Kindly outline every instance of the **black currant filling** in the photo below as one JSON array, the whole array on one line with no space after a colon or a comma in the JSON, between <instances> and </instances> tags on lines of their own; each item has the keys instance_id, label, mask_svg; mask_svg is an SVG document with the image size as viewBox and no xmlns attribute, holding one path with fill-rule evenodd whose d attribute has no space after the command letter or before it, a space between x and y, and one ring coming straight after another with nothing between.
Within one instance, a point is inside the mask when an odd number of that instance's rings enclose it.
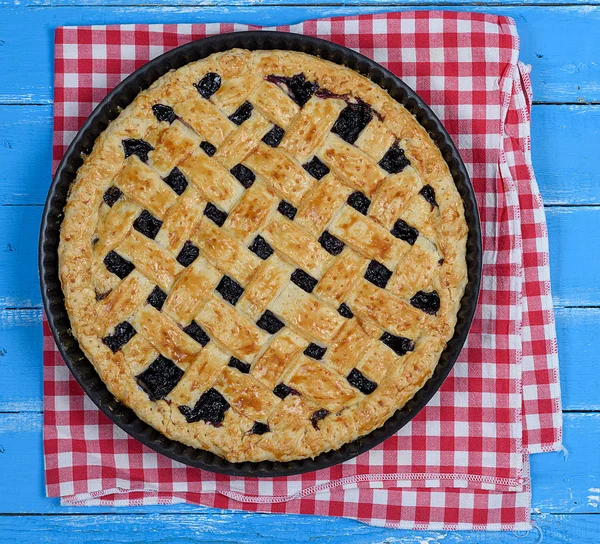
<instances>
[{"instance_id":1,"label":"black currant filling","mask_svg":"<svg viewBox=\"0 0 600 544\"><path fill-rule=\"evenodd\" d=\"M304 355L313 359L317 360L321 360L325 354L327 350L327 348L318 345L314 343L310 343L304 351Z\"/></svg>"},{"instance_id":2,"label":"black currant filling","mask_svg":"<svg viewBox=\"0 0 600 544\"><path fill-rule=\"evenodd\" d=\"M152 306L160 312L166 300L167 295L161 288L156 285L152 292L148 297L147 302Z\"/></svg>"},{"instance_id":3,"label":"black currant filling","mask_svg":"<svg viewBox=\"0 0 600 544\"><path fill-rule=\"evenodd\" d=\"M414 342L410 339L403 337L394 335L388 332L384 332L380 338L383 343L389 347L399 356L403 356L408 352L414 350L415 346Z\"/></svg>"},{"instance_id":4,"label":"black currant filling","mask_svg":"<svg viewBox=\"0 0 600 544\"><path fill-rule=\"evenodd\" d=\"M105 257L103 261L108 271L116 275L121 279L123 279L129 275L135 268L134 264L122 257L114 251L110 251Z\"/></svg>"},{"instance_id":5,"label":"black currant filling","mask_svg":"<svg viewBox=\"0 0 600 544\"><path fill-rule=\"evenodd\" d=\"M291 220L293 220L297 212L297 208L285 200L281 200L278 206L278 212L286 217Z\"/></svg>"},{"instance_id":6,"label":"black currant filling","mask_svg":"<svg viewBox=\"0 0 600 544\"><path fill-rule=\"evenodd\" d=\"M128 322L124 321L115 326L113 334L107 336L102 339L103 343L115 353L135 336L136 331L132 325Z\"/></svg>"},{"instance_id":7,"label":"black currant filling","mask_svg":"<svg viewBox=\"0 0 600 544\"><path fill-rule=\"evenodd\" d=\"M354 317L354 315L350 308L344 303L343 303L339 306L338 311L338 313L343 317L350 319Z\"/></svg>"},{"instance_id":8,"label":"black currant filling","mask_svg":"<svg viewBox=\"0 0 600 544\"><path fill-rule=\"evenodd\" d=\"M284 136L285 132L282 128L275 124L273 127L262 139L263 142L273 148L278 147L282 140Z\"/></svg>"},{"instance_id":9,"label":"black currant filling","mask_svg":"<svg viewBox=\"0 0 600 544\"><path fill-rule=\"evenodd\" d=\"M241 125L252 116L253 106L250 102L246 101L241 105L239 107L234 113L229 116L229 119L237 125Z\"/></svg>"},{"instance_id":10,"label":"black currant filling","mask_svg":"<svg viewBox=\"0 0 600 544\"><path fill-rule=\"evenodd\" d=\"M241 164L236 164L230 171L233 176L238 180L245 189L247 189L252 186L255 181L256 177L254 173L247 167Z\"/></svg>"},{"instance_id":11,"label":"black currant filling","mask_svg":"<svg viewBox=\"0 0 600 544\"><path fill-rule=\"evenodd\" d=\"M359 191L356 191L349 196L347 200L348 205L349 205L361 213L361 214L366 215L368 211L371 201L365 194Z\"/></svg>"},{"instance_id":12,"label":"black currant filling","mask_svg":"<svg viewBox=\"0 0 600 544\"><path fill-rule=\"evenodd\" d=\"M358 369L354 368L347 377L347 380L350 384L361 392L366 395L371 394L377 387L377 383L366 378Z\"/></svg>"},{"instance_id":13,"label":"black currant filling","mask_svg":"<svg viewBox=\"0 0 600 544\"><path fill-rule=\"evenodd\" d=\"M435 291L427 292L423 291L419 291L411 298L410 303L414 307L426 313L431 315L435 315L439 311L440 307L440 299L438 293Z\"/></svg>"},{"instance_id":14,"label":"black currant filling","mask_svg":"<svg viewBox=\"0 0 600 544\"><path fill-rule=\"evenodd\" d=\"M258 326L267 332L271 334L275 334L286 325L274 314L270 310L266 310L257 322L257 326Z\"/></svg>"},{"instance_id":15,"label":"black currant filling","mask_svg":"<svg viewBox=\"0 0 600 544\"><path fill-rule=\"evenodd\" d=\"M339 136L350 144L354 144L360 134L373 118L373 111L371 107L362 101L348 104L342 111L333 126L331 131Z\"/></svg>"},{"instance_id":16,"label":"black currant filling","mask_svg":"<svg viewBox=\"0 0 600 544\"><path fill-rule=\"evenodd\" d=\"M385 288L388 282L392 275L392 271L377 261L372 260L369 264L364 276L366 279L378 287Z\"/></svg>"},{"instance_id":17,"label":"black currant filling","mask_svg":"<svg viewBox=\"0 0 600 544\"><path fill-rule=\"evenodd\" d=\"M148 162L148 153L154 149L154 147L148 143L143 140L139 139L123 139L122 143L125 159L133 155L137 155L142 162Z\"/></svg>"},{"instance_id":18,"label":"black currant filling","mask_svg":"<svg viewBox=\"0 0 600 544\"><path fill-rule=\"evenodd\" d=\"M273 254L274 250L262 236L257 235L249 247L249 250L254 253L263 260L267 259Z\"/></svg>"},{"instance_id":19,"label":"black currant filling","mask_svg":"<svg viewBox=\"0 0 600 544\"><path fill-rule=\"evenodd\" d=\"M331 235L328 231L324 231L318 240L322 247L329 253L334 256L336 256L340 254L344 248L345 244L335 236Z\"/></svg>"},{"instance_id":20,"label":"black currant filling","mask_svg":"<svg viewBox=\"0 0 600 544\"><path fill-rule=\"evenodd\" d=\"M309 162L304 164L303 167L314 179L320 180L326 175L330 172L329 167L321 161L318 157L314 156Z\"/></svg>"},{"instance_id":21,"label":"black currant filling","mask_svg":"<svg viewBox=\"0 0 600 544\"><path fill-rule=\"evenodd\" d=\"M216 288L216 289L226 301L235 306L240 298L244 292L244 288L238 283L230 277L224 274Z\"/></svg>"},{"instance_id":22,"label":"black currant filling","mask_svg":"<svg viewBox=\"0 0 600 544\"><path fill-rule=\"evenodd\" d=\"M180 196L185 190L187 188L188 182L183 173L176 167L171 170L168 176L163 179L166 184L170 186L175 193Z\"/></svg>"},{"instance_id":23,"label":"black currant filling","mask_svg":"<svg viewBox=\"0 0 600 544\"><path fill-rule=\"evenodd\" d=\"M312 292L316 286L319 281L302 270L297 268L291 275L291 281L299 287L308 293Z\"/></svg>"},{"instance_id":24,"label":"black currant filling","mask_svg":"<svg viewBox=\"0 0 600 544\"><path fill-rule=\"evenodd\" d=\"M410 161L406 157L403 149L399 147L397 143L394 143L388 150L379 163L379 166L391 174L395 174L400 172L405 168L410 165Z\"/></svg>"},{"instance_id":25,"label":"black currant filling","mask_svg":"<svg viewBox=\"0 0 600 544\"><path fill-rule=\"evenodd\" d=\"M110 207L111 207L120 199L123 194L119 188L115 186L111 186L105 191L103 198L104 202Z\"/></svg>"},{"instance_id":26,"label":"black currant filling","mask_svg":"<svg viewBox=\"0 0 600 544\"><path fill-rule=\"evenodd\" d=\"M177 366L174 362L159 354L157 359L143 372L136 377L137 382L148 395L151 401L156 401L165 397L171 392L184 375L184 371Z\"/></svg>"},{"instance_id":27,"label":"black currant filling","mask_svg":"<svg viewBox=\"0 0 600 544\"><path fill-rule=\"evenodd\" d=\"M205 215L214 222L217 226L221 227L224 223L227 218L227 213L221 210L212 203L208 202L205 207L204 214Z\"/></svg>"},{"instance_id":28,"label":"black currant filling","mask_svg":"<svg viewBox=\"0 0 600 544\"><path fill-rule=\"evenodd\" d=\"M247 374L250 372L251 365L245 362L243 362L238 359L234 357L231 357L230 362L229 360L228 366L236 369L242 373Z\"/></svg>"},{"instance_id":29,"label":"black currant filling","mask_svg":"<svg viewBox=\"0 0 600 544\"><path fill-rule=\"evenodd\" d=\"M163 223L159 220L150 214L147 210L143 210L133 223L133 228L142 234L151 239L155 239Z\"/></svg>"},{"instance_id":30,"label":"black currant filling","mask_svg":"<svg viewBox=\"0 0 600 544\"><path fill-rule=\"evenodd\" d=\"M188 423L192 423L200 421L204 421L215 426L220 426L224 419L226 412L230 406L223 396L215 388L211 388L204 392L193 408L186 406L179 406L179 410L186 419Z\"/></svg>"},{"instance_id":31,"label":"black currant filling","mask_svg":"<svg viewBox=\"0 0 600 544\"><path fill-rule=\"evenodd\" d=\"M410 226L406 222L399 218L395 223L391 231L392 235L410 244L410 245L414 245L419 235L419 231L415 228Z\"/></svg>"},{"instance_id":32,"label":"black currant filling","mask_svg":"<svg viewBox=\"0 0 600 544\"><path fill-rule=\"evenodd\" d=\"M265 79L270 82L281 86L283 84L286 88L288 94L292 100L302 108L307 103L318 88L318 84L308 81L302 72L291 77L278 76L274 75L268 75Z\"/></svg>"},{"instance_id":33,"label":"black currant filling","mask_svg":"<svg viewBox=\"0 0 600 544\"><path fill-rule=\"evenodd\" d=\"M316 411L312 414L310 419L313 426L316 430L320 430L319 429L318 423L326 417L330 412L323 408Z\"/></svg>"},{"instance_id":34,"label":"black currant filling","mask_svg":"<svg viewBox=\"0 0 600 544\"><path fill-rule=\"evenodd\" d=\"M212 72L206 74L198 83L194 84L198 92L203 98L208 99L220 88L221 84L221 76L216 73Z\"/></svg>"},{"instance_id":35,"label":"black currant filling","mask_svg":"<svg viewBox=\"0 0 600 544\"><path fill-rule=\"evenodd\" d=\"M187 267L193 263L199 255L199 249L189 240L185 242L185 243L177 257L177 260L182 266Z\"/></svg>"},{"instance_id":36,"label":"black currant filling","mask_svg":"<svg viewBox=\"0 0 600 544\"><path fill-rule=\"evenodd\" d=\"M197 342L203 346L206 346L210 340L210 338L206 332L193 320L190 325L187 326L182 330Z\"/></svg>"},{"instance_id":37,"label":"black currant filling","mask_svg":"<svg viewBox=\"0 0 600 544\"><path fill-rule=\"evenodd\" d=\"M152 106L152 110L157 120L171 124L178 118L173 108L167 105L161 104L156 104Z\"/></svg>"}]
</instances>

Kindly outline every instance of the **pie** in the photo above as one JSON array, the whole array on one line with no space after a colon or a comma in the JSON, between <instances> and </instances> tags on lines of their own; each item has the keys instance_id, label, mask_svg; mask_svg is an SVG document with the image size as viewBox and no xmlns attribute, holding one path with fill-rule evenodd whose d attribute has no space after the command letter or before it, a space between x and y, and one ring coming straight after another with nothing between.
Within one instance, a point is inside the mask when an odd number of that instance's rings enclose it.
<instances>
[{"instance_id":1,"label":"pie","mask_svg":"<svg viewBox=\"0 0 600 544\"><path fill-rule=\"evenodd\" d=\"M430 377L454 329L467 278L466 255L467 228L462 200L439 149L414 116L373 82L350 69L299 52L232 50L216 54L167 73L139 95L99 137L78 171L64 211L59 250L60 276L73 334L113 395L166 437L210 451L232 462L307 459L339 447L380 427L419 390Z\"/></svg>"}]
</instances>

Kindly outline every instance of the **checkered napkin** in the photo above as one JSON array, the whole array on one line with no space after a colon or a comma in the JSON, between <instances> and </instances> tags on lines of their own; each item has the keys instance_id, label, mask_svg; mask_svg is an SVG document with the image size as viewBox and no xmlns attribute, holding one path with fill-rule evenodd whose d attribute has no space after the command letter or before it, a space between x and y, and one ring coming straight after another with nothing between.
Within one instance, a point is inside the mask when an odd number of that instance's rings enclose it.
<instances>
[{"instance_id":1,"label":"checkered napkin","mask_svg":"<svg viewBox=\"0 0 600 544\"><path fill-rule=\"evenodd\" d=\"M396 13L316 20L277 29L321 37L355 49L393 71L430 104L456 142L469 171L477 195L483 230L483 282L478 308L468 340L450 376L427 406L400 432L372 450L344 464L309 474L273 479L232 478L186 467L159 455L128 436L104 416L83 393L60 358L46 323L44 327L45 458L47 494L69 505L133 505L184 502L254 511L346 516L380 526L427 529L526 529L530 527L530 486L528 453L560 449L561 416L556 343L549 279L548 248L544 211L530 161L530 120L531 90L527 67L518 62L519 41L513 19L482 14L433 11ZM123 78L164 51L207 35L249 29L246 25L218 24L136 25L57 28L55 49L54 168L93 107Z\"/></svg>"}]
</instances>

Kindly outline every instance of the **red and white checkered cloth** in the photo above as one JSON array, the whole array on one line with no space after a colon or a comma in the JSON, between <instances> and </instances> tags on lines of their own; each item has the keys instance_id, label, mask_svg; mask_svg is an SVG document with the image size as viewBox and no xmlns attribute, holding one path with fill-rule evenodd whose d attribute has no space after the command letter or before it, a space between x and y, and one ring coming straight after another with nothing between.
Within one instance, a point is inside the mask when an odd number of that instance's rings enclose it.
<instances>
[{"instance_id":1,"label":"red and white checkered cloth","mask_svg":"<svg viewBox=\"0 0 600 544\"><path fill-rule=\"evenodd\" d=\"M430 104L456 142L469 171L478 198L483 232L483 280L479 306L466 344L450 376L426 408L395 436L352 461L314 473L266 480L227 477L183 466L151 451L113 425L82 392L59 356L48 328L44 326L44 383L45 405L44 436L47 494L71 505L133 505L184 502L254 511L346 516L380 526L426 529L526 529L530 527L530 487L528 453L560 449L561 417L556 341L549 280L548 247L544 210L531 165L529 132L531 95L528 67L518 62L519 41L513 19L491 15L434 11L395 13L316 20L277 29L321 37L360 51L397 74ZM55 48L54 168L91 110L120 80L163 51L208 35L249 29L246 25L218 24L136 25L57 28Z\"/></svg>"}]
</instances>

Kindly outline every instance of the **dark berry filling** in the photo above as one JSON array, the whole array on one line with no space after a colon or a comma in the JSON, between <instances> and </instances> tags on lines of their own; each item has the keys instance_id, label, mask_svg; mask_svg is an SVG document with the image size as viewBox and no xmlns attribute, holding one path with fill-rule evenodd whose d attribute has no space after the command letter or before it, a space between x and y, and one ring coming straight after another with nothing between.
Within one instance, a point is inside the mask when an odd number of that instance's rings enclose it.
<instances>
[{"instance_id":1,"label":"dark berry filling","mask_svg":"<svg viewBox=\"0 0 600 544\"><path fill-rule=\"evenodd\" d=\"M338 311L338 313L343 317L350 319L354 317L354 315L350 308L344 303L343 303L339 306Z\"/></svg>"},{"instance_id":2,"label":"dark berry filling","mask_svg":"<svg viewBox=\"0 0 600 544\"><path fill-rule=\"evenodd\" d=\"M310 343L304 351L304 355L305 355L316 360L321 360L325 354L327 350L327 348L318 345L314 343Z\"/></svg>"},{"instance_id":3,"label":"dark berry filling","mask_svg":"<svg viewBox=\"0 0 600 544\"><path fill-rule=\"evenodd\" d=\"M281 200L278 206L278 212L291 220L293 220L297 212L297 208L285 200Z\"/></svg>"},{"instance_id":4,"label":"dark berry filling","mask_svg":"<svg viewBox=\"0 0 600 544\"><path fill-rule=\"evenodd\" d=\"M255 422L251 430L251 434L262 435L268 432L270 432L270 429L268 425L264 423L259 422Z\"/></svg>"},{"instance_id":5,"label":"dark berry filling","mask_svg":"<svg viewBox=\"0 0 600 544\"><path fill-rule=\"evenodd\" d=\"M437 206L438 205L435 198L435 192L433 188L429 185L426 185L420 190L419 194L429 203L433 206Z\"/></svg>"},{"instance_id":6,"label":"dark berry filling","mask_svg":"<svg viewBox=\"0 0 600 544\"><path fill-rule=\"evenodd\" d=\"M423 291L419 291L410 299L410 304L416 308L422 310L422 311L431 315L435 315L440 308L440 299L438 293L435 291L427 292Z\"/></svg>"},{"instance_id":7,"label":"dark berry filling","mask_svg":"<svg viewBox=\"0 0 600 544\"><path fill-rule=\"evenodd\" d=\"M95 297L96 301L100 301L105 299L112 291L112 289L109 289L109 290L103 293L101 293L96 290L95 293Z\"/></svg>"},{"instance_id":8,"label":"dark berry filling","mask_svg":"<svg viewBox=\"0 0 600 544\"><path fill-rule=\"evenodd\" d=\"M216 289L226 301L235 306L240 298L244 292L244 288L238 283L230 277L224 274L216 288Z\"/></svg>"},{"instance_id":9,"label":"dark berry filling","mask_svg":"<svg viewBox=\"0 0 600 544\"><path fill-rule=\"evenodd\" d=\"M277 84L284 84L287 88L288 94L301 108L307 103L318 88L317 84L306 80L305 75L301 73L290 77L270 75L266 77L267 81Z\"/></svg>"},{"instance_id":10,"label":"dark berry filling","mask_svg":"<svg viewBox=\"0 0 600 544\"><path fill-rule=\"evenodd\" d=\"M345 244L335 236L331 235L328 231L324 231L320 237L318 241L326 251L332 255L336 256L340 254L344 248Z\"/></svg>"},{"instance_id":11,"label":"dark berry filling","mask_svg":"<svg viewBox=\"0 0 600 544\"><path fill-rule=\"evenodd\" d=\"M202 150L209 156L212 157L216 152L216 148L214 145L207 141L202 141L199 145Z\"/></svg>"},{"instance_id":12,"label":"dark berry filling","mask_svg":"<svg viewBox=\"0 0 600 544\"><path fill-rule=\"evenodd\" d=\"M208 202L205 207L204 214L205 215L214 222L217 226L221 227L224 223L227 218L227 213L221 210L212 203Z\"/></svg>"},{"instance_id":13,"label":"dark berry filling","mask_svg":"<svg viewBox=\"0 0 600 544\"><path fill-rule=\"evenodd\" d=\"M316 286L319 281L302 270L297 268L291 275L291 281L299 287L308 293L312 292Z\"/></svg>"},{"instance_id":14,"label":"dark berry filling","mask_svg":"<svg viewBox=\"0 0 600 544\"><path fill-rule=\"evenodd\" d=\"M136 334L136 331L132 325L128 322L124 321L115 326L113 334L107 336L102 339L103 343L113 351L113 353L118 351L123 346Z\"/></svg>"},{"instance_id":15,"label":"dark berry filling","mask_svg":"<svg viewBox=\"0 0 600 544\"><path fill-rule=\"evenodd\" d=\"M388 282L392 275L392 271L377 261L372 260L369 264L364 276L368 281L381 288L385 288Z\"/></svg>"},{"instance_id":16,"label":"dark berry filling","mask_svg":"<svg viewBox=\"0 0 600 544\"><path fill-rule=\"evenodd\" d=\"M273 390L273 393L278 397L283 400L290 394L295 395L300 395L300 393L294 389L283 383L279 383Z\"/></svg>"},{"instance_id":17,"label":"dark berry filling","mask_svg":"<svg viewBox=\"0 0 600 544\"><path fill-rule=\"evenodd\" d=\"M152 106L152 110L155 116L159 121L166 122L170 124L174 122L178 118L172 107L162 104L156 104Z\"/></svg>"},{"instance_id":18,"label":"dark berry filling","mask_svg":"<svg viewBox=\"0 0 600 544\"><path fill-rule=\"evenodd\" d=\"M266 144L272 147L278 147L282 140L284 136L285 132L282 128L275 124L272 129L261 139Z\"/></svg>"},{"instance_id":19,"label":"dark berry filling","mask_svg":"<svg viewBox=\"0 0 600 544\"><path fill-rule=\"evenodd\" d=\"M320 430L318 425L319 421L323 420L330 412L323 408L318 410L313 413L310 419L313 426L316 430Z\"/></svg>"},{"instance_id":20,"label":"dark berry filling","mask_svg":"<svg viewBox=\"0 0 600 544\"><path fill-rule=\"evenodd\" d=\"M348 104L342 111L333 126L331 131L339 136L350 144L354 144L362 130L369 124L373 117L373 112L371 107L366 103L359 101L360 102Z\"/></svg>"},{"instance_id":21,"label":"dark berry filling","mask_svg":"<svg viewBox=\"0 0 600 544\"><path fill-rule=\"evenodd\" d=\"M136 377L137 382L148 395L151 401L156 401L165 397L170 393L184 375L184 371L177 366L174 362L161 355L159 355L155 361L143 372Z\"/></svg>"},{"instance_id":22,"label":"dark berry filling","mask_svg":"<svg viewBox=\"0 0 600 544\"><path fill-rule=\"evenodd\" d=\"M199 93L203 98L208 99L220 88L221 84L221 76L216 73L212 72L207 74L196 84L194 84Z\"/></svg>"},{"instance_id":23,"label":"dark berry filling","mask_svg":"<svg viewBox=\"0 0 600 544\"><path fill-rule=\"evenodd\" d=\"M393 350L397 355L401 356L405 355L408 351L413 351L415 346L414 342L410 339L403 337L394 335L388 332L384 332L380 338L382 342Z\"/></svg>"},{"instance_id":24,"label":"dark berry filling","mask_svg":"<svg viewBox=\"0 0 600 544\"><path fill-rule=\"evenodd\" d=\"M347 377L347 381L354 387L366 395L371 394L377 388L377 384L373 381L366 378L358 369L354 368Z\"/></svg>"},{"instance_id":25,"label":"dark berry filling","mask_svg":"<svg viewBox=\"0 0 600 544\"><path fill-rule=\"evenodd\" d=\"M110 251L105 257L103 261L108 271L116 275L121 279L123 279L129 275L135 268L134 264L122 257L114 251Z\"/></svg>"},{"instance_id":26,"label":"dark berry filling","mask_svg":"<svg viewBox=\"0 0 600 544\"><path fill-rule=\"evenodd\" d=\"M106 191L103 198L104 202L110 207L111 207L120 199L123 194L119 188L115 186L110 186Z\"/></svg>"},{"instance_id":27,"label":"dark berry filling","mask_svg":"<svg viewBox=\"0 0 600 544\"><path fill-rule=\"evenodd\" d=\"M179 406L179 410L186 419L188 423L194 423L202 420L215 426L220 426L224 419L226 412L230 406L223 396L215 388L211 388L203 393L192 410L187 406Z\"/></svg>"},{"instance_id":28,"label":"dark berry filling","mask_svg":"<svg viewBox=\"0 0 600 544\"><path fill-rule=\"evenodd\" d=\"M356 191L349 196L347 200L348 204L364 215L366 215L368 211L371 201L365 194L359 191Z\"/></svg>"},{"instance_id":29,"label":"dark berry filling","mask_svg":"<svg viewBox=\"0 0 600 544\"><path fill-rule=\"evenodd\" d=\"M410 165L410 160L406 157L403 149L399 147L397 143L394 143L388 150L380 161L378 165L392 175L400 172L405 168Z\"/></svg>"},{"instance_id":30,"label":"dark berry filling","mask_svg":"<svg viewBox=\"0 0 600 544\"><path fill-rule=\"evenodd\" d=\"M329 167L321 161L318 157L314 156L309 162L304 164L303 167L312 177L318 180L322 179L326 175L330 172Z\"/></svg>"},{"instance_id":31,"label":"dark berry filling","mask_svg":"<svg viewBox=\"0 0 600 544\"><path fill-rule=\"evenodd\" d=\"M266 310L257 322L257 326L261 328L271 334L275 334L282 328L286 325L274 314L270 310Z\"/></svg>"},{"instance_id":32,"label":"dark berry filling","mask_svg":"<svg viewBox=\"0 0 600 544\"><path fill-rule=\"evenodd\" d=\"M171 188L177 195L182 195L186 188L187 188L188 182L183 173L176 167L171 170L168 176L163 179Z\"/></svg>"},{"instance_id":33,"label":"dark berry filling","mask_svg":"<svg viewBox=\"0 0 600 544\"><path fill-rule=\"evenodd\" d=\"M143 140L139 139L123 139L122 143L125 159L133 155L137 155L142 162L148 162L148 153L154 149L154 147L148 143Z\"/></svg>"},{"instance_id":34,"label":"dark berry filling","mask_svg":"<svg viewBox=\"0 0 600 544\"><path fill-rule=\"evenodd\" d=\"M147 210L143 210L133 223L133 228L150 239L154 239L157 235L163 223L159 220L150 214Z\"/></svg>"},{"instance_id":35,"label":"dark berry filling","mask_svg":"<svg viewBox=\"0 0 600 544\"><path fill-rule=\"evenodd\" d=\"M206 332L193 320L190 325L187 326L182 330L197 342L203 346L206 346L210 340L210 338Z\"/></svg>"},{"instance_id":36,"label":"dark berry filling","mask_svg":"<svg viewBox=\"0 0 600 544\"><path fill-rule=\"evenodd\" d=\"M149 296L147 300L149 304L159 311L161 310L167 297L167 295L160 287L156 286L155 287L152 292Z\"/></svg>"},{"instance_id":37,"label":"dark berry filling","mask_svg":"<svg viewBox=\"0 0 600 544\"><path fill-rule=\"evenodd\" d=\"M230 171L233 176L240 182L243 187L247 189L252 186L255 181L256 177L254 173L247 167L241 164L236 164Z\"/></svg>"},{"instance_id":38,"label":"dark berry filling","mask_svg":"<svg viewBox=\"0 0 600 544\"><path fill-rule=\"evenodd\" d=\"M253 105L249 102L245 101L234 113L229 116L229 119L237 125L240 125L251 117L253 109Z\"/></svg>"},{"instance_id":39,"label":"dark berry filling","mask_svg":"<svg viewBox=\"0 0 600 544\"><path fill-rule=\"evenodd\" d=\"M410 244L410 245L414 245L419 235L419 231L415 228L410 226L406 222L399 218L395 223L391 231L392 235Z\"/></svg>"},{"instance_id":40,"label":"dark berry filling","mask_svg":"<svg viewBox=\"0 0 600 544\"><path fill-rule=\"evenodd\" d=\"M264 260L268 259L274 252L273 248L269 245L263 237L258 234L249 247L249 250L256 254L259 257Z\"/></svg>"},{"instance_id":41,"label":"dark berry filling","mask_svg":"<svg viewBox=\"0 0 600 544\"><path fill-rule=\"evenodd\" d=\"M242 373L247 374L250 372L251 365L238 359L234 357L231 357L228 366L236 369Z\"/></svg>"},{"instance_id":42,"label":"dark berry filling","mask_svg":"<svg viewBox=\"0 0 600 544\"><path fill-rule=\"evenodd\" d=\"M193 263L199 255L199 249L189 240L185 242L185 243L177 257L177 260L182 266L187 267Z\"/></svg>"}]
</instances>

